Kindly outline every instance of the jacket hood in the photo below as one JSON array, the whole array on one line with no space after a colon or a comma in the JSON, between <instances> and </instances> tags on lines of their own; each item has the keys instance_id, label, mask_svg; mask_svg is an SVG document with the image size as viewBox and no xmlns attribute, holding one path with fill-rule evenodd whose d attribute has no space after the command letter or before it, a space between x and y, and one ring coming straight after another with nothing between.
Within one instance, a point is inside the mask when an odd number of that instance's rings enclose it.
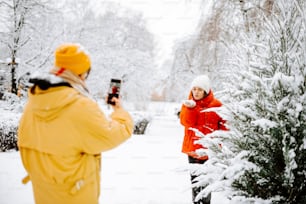
<instances>
[{"instance_id":1,"label":"jacket hood","mask_svg":"<svg viewBox=\"0 0 306 204\"><path fill-rule=\"evenodd\" d=\"M79 93L75 90L72 88L63 86L48 88L50 89L44 90L41 89L37 86L33 86L29 92L29 103L31 110L35 116L44 121L49 121L54 119L60 115L62 109L72 103L79 97Z\"/></svg>"}]
</instances>

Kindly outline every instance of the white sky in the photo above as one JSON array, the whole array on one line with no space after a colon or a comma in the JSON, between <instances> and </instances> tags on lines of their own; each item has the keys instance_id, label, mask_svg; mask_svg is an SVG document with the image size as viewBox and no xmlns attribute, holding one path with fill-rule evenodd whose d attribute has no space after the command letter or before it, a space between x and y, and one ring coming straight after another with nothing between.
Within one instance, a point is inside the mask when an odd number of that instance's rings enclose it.
<instances>
[{"instance_id":1,"label":"white sky","mask_svg":"<svg viewBox=\"0 0 306 204\"><path fill-rule=\"evenodd\" d=\"M154 34L159 43L157 47L161 49L160 55L164 57L169 56L174 40L191 34L194 30L197 24L197 21L200 14L201 8L201 2L204 0L103 0L105 1L118 2L118 4L123 6L137 10L142 12L146 20L147 20L150 31Z\"/></svg>"}]
</instances>

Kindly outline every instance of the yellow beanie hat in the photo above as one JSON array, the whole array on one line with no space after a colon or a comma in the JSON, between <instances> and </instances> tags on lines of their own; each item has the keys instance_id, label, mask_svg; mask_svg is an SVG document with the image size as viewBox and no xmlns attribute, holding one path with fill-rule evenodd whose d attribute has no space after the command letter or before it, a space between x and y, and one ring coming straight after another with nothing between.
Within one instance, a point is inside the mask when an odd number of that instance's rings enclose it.
<instances>
[{"instance_id":1,"label":"yellow beanie hat","mask_svg":"<svg viewBox=\"0 0 306 204\"><path fill-rule=\"evenodd\" d=\"M55 54L55 66L69 70L78 75L79 75L86 72L90 68L91 64L89 56L81 45L77 44L62 44L56 49Z\"/></svg>"}]
</instances>

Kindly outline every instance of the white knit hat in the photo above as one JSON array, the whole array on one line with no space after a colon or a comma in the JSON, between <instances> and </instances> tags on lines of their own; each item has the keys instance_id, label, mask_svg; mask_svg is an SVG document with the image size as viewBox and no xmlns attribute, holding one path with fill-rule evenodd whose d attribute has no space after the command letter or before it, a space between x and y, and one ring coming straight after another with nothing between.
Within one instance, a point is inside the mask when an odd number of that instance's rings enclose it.
<instances>
[{"instance_id":1,"label":"white knit hat","mask_svg":"<svg viewBox=\"0 0 306 204\"><path fill-rule=\"evenodd\" d=\"M210 84L210 80L208 76L206 75L201 75L199 76L198 76L193 80L191 84L191 88L196 87L202 88L206 93L209 93L210 89L211 89Z\"/></svg>"}]
</instances>

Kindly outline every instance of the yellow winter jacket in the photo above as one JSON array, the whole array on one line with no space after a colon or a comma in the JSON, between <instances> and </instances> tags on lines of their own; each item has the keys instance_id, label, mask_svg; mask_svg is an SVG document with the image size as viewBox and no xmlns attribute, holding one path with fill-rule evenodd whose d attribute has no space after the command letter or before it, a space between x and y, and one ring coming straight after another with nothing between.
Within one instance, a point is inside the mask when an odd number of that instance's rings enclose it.
<instances>
[{"instance_id":1,"label":"yellow winter jacket","mask_svg":"<svg viewBox=\"0 0 306 204\"><path fill-rule=\"evenodd\" d=\"M100 153L111 149L117 146L126 140L131 136L133 128L133 122L131 116L123 109L114 110L111 116L111 120L107 119L96 103L90 99L79 94L77 91L69 87L62 86L41 90L37 86L32 94L29 90L29 98L19 124L18 133L18 144L23 164L29 176L27 178L31 180L36 204L97 204L99 198L100 176Z\"/></svg>"}]
</instances>

